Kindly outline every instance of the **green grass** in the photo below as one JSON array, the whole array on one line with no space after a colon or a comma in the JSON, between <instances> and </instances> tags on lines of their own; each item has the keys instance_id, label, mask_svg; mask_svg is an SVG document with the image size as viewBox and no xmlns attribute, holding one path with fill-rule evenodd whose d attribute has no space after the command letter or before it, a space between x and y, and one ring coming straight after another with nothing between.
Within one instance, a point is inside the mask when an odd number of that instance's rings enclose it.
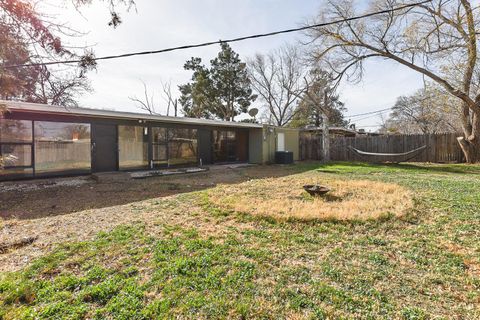
<instances>
[{"instance_id":1,"label":"green grass","mask_svg":"<svg viewBox=\"0 0 480 320\"><path fill-rule=\"evenodd\" d=\"M454 165L371 165L355 163L335 163L327 165L299 165L296 169L340 179L368 179L397 183L415 191L416 209L401 219L386 219L381 221L284 223L250 217L239 213L222 211L210 203L205 191L181 195L180 199L202 207L204 217L216 228L223 228L223 233L215 234L162 222L162 233L153 235L141 224L120 227L108 233L101 233L92 241L62 244L52 253L37 260L24 270L0 275L0 319L105 319L221 318L298 319L356 318L445 319L480 319L480 166ZM168 209L168 203L163 202L158 205Z\"/></svg>"}]
</instances>

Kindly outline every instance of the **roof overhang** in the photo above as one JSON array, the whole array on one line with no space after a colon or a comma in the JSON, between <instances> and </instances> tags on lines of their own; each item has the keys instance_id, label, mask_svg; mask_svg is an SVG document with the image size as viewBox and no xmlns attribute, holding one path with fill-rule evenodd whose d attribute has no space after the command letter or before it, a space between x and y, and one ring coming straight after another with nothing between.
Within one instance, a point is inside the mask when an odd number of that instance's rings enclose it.
<instances>
[{"instance_id":1,"label":"roof overhang","mask_svg":"<svg viewBox=\"0 0 480 320\"><path fill-rule=\"evenodd\" d=\"M13 112L23 112L43 114L89 117L98 118L130 120L137 120L177 124L183 124L209 126L224 127L247 128L253 128L260 129L264 127L260 124L233 122L193 118L183 117L176 117L127 112L85 108L68 108L60 106L12 101L6 101L0 100L0 104L6 105L7 109Z\"/></svg>"}]
</instances>

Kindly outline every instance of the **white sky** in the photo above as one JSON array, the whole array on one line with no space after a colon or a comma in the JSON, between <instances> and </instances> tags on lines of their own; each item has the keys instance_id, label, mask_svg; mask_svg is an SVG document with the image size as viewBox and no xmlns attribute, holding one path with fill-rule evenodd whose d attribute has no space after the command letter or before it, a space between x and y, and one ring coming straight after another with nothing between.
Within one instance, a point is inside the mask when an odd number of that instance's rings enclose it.
<instances>
[{"instance_id":1,"label":"white sky","mask_svg":"<svg viewBox=\"0 0 480 320\"><path fill-rule=\"evenodd\" d=\"M116 29L107 26L109 14L105 4L98 0L94 0L94 4L81 9L81 15L70 7L62 9L47 7L43 9L52 12L57 12L57 19L68 23L74 29L89 33L85 37L69 40L71 44L92 45L97 56L163 48L222 39L295 27L317 13L323 1L317 0L174 0L136 0L138 11L133 10L128 13L122 12L123 24ZM121 111L141 112L128 96L143 96L142 80L147 84L161 113L166 113L166 107L161 95L161 81L172 81L172 88L189 81L191 73L183 70L183 63L194 55L200 57L206 63L218 53L219 45L205 48L99 62L97 70L89 73L94 92L83 96L80 100L82 106L94 108L104 108ZM411 93L422 86L422 79L418 74L392 62L376 60L367 63L365 76L362 83L355 85L344 83L340 90L340 94L348 109L347 114L357 114L391 107L398 96ZM232 44L233 49L239 53L244 60L256 53L266 53L277 48L286 43L295 43L304 36L299 33L246 41ZM374 117L358 122L362 126L378 125L380 118Z\"/></svg>"}]
</instances>

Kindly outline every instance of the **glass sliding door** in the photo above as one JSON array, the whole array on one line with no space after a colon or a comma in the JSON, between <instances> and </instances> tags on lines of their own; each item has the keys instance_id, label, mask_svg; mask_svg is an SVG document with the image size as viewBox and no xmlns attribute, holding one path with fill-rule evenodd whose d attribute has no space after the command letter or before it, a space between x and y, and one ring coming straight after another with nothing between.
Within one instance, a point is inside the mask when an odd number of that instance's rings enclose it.
<instances>
[{"instance_id":1,"label":"glass sliding door","mask_svg":"<svg viewBox=\"0 0 480 320\"><path fill-rule=\"evenodd\" d=\"M162 127L152 127L152 163L154 168L159 168L168 166L167 141L167 129Z\"/></svg>"},{"instance_id":2,"label":"glass sliding door","mask_svg":"<svg viewBox=\"0 0 480 320\"><path fill-rule=\"evenodd\" d=\"M146 127L138 126L126 126L120 125L118 128L119 154L119 166L120 170L139 169L144 169L148 168L148 131Z\"/></svg>"},{"instance_id":3,"label":"glass sliding door","mask_svg":"<svg viewBox=\"0 0 480 320\"><path fill-rule=\"evenodd\" d=\"M236 151L237 141L236 132L231 130L227 131L221 130L213 130L213 140L214 162L233 162L237 161L237 156Z\"/></svg>"},{"instance_id":4,"label":"glass sliding door","mask_svg":"<svg viewBox=\"0 0 480 320\"><path fill-rule=\"evenodd\" d=\"M193 165L197 164L197 129L168 129L168 153L169 165Z\"/></svg>"},{"instance_id":5,"label":"glass sliding door","mask_svg":"<svg viewBox=\"0 0 480 320\"><path fill-rule=\"evenodd\" d=\"M91 147L90 124L38 121L34 121L35 147L35 173L48 175L66 173L87 173L91 171Z\"/></svg>"},{"instance_id":6,"label":"glass sliding door","mask_svg":"<svg viewBox=\"0 0 480 320\"><path fill-rule=\"evenodd\" d=\"M0 180L10 178L33 177L33 171L32 154L33 146L33 128L32 121L24 120L20 120L0 119Z\"/></svg>"},{"instance_id":7,"label":"glass sliding door","mask_svg":"<svg viewBox=\"0 0 480 320\"><path fill-rule=\"evenodd\" d=\"M194 165L197 163L198 154L197 129L174 128L152 127L152 159L153 167L157 168L173 166Z\"/></svg>"}]
</instances>

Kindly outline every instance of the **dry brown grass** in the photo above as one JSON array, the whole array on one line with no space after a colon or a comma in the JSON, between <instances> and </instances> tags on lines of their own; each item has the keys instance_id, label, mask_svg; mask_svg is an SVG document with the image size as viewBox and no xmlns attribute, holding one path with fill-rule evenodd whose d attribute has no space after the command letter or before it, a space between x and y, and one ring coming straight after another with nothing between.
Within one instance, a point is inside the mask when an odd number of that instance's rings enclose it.
<instances>
[{"instance_id":1,"label":"dry brown grass","mask_svg":"<svg viewBox=\"0 0 480 320\"><path fill-rule=\"evenodd\" d=\"M396 184L370 181L348 180L338 180L308 173L285 177L254 180L234 185L222 185L213 190L209 191L209 198L216 205L222 208L263 217L271 217L279 221L294 220L308 221L313 220L359 220L376 219L388 216L403 216L413 205L412 195L410 191ZM332 189L325 197L312 197L305 192L302 187L308 184L319 184L328 186Z\"/></svg>"}]
</instances>

